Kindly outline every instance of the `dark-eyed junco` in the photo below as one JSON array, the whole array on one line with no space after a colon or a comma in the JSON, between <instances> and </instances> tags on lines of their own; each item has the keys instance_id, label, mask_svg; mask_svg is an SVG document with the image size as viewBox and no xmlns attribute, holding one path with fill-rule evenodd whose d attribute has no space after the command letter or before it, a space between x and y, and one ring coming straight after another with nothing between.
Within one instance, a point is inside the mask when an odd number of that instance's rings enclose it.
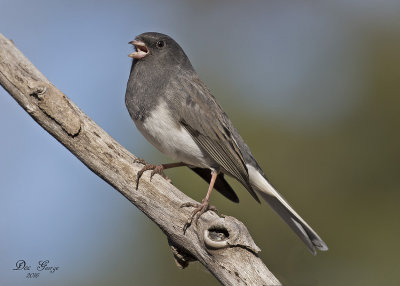
<instances>
[{"instance_id":1,"label":"dark-eyed junco","mask_svg":"<svg viewBox=\"0 0 400 286\"><path fill-rule=\"evenodd\" d=\"M131 117L144 137L160 151L178 162L170 164L156 165L145 165L142 170L138 173L137 184L142 173L146 170L152 170L152 176L156 173L162 174L163 169L186 165L210 183L206 196L199 205L184 204L195 208L185 227L186 229L193 220L209 209L209 199L211 192L214 187L229 199L238 202L237 196L224 178L224 173L238 180L259 203L258 194L273 208L304 242L314 255L317 249L325 252L329 248L312 228L300 217L281 195L269 182L247 146L225 113L205 85L199 78L183 50L173 39L166 35L149 31L138 36L129 43L135 46L135 51L129 55L133 60L126 92L126 105Z\"/></svg>"}]
</instances>

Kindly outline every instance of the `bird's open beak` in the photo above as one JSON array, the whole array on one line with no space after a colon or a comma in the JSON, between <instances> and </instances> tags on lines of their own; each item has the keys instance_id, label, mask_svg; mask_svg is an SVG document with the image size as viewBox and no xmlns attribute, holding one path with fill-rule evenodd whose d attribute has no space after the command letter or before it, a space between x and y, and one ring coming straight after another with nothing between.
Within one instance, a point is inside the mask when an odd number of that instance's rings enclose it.
<instances>
[{"instance_id":1,"label":"bird's open beak","mask_svg":"<svg viewBox=\"0 0 400 286\"><path fill-rule=\"evenodd\" d=\"M137 40L135 40L128 43L131 44L135 47L135 52L132 53L128 55L130 57L136 59L141 59L148 55L149 53L149 51L144 42Z\"/></svg>"}]
</instances>

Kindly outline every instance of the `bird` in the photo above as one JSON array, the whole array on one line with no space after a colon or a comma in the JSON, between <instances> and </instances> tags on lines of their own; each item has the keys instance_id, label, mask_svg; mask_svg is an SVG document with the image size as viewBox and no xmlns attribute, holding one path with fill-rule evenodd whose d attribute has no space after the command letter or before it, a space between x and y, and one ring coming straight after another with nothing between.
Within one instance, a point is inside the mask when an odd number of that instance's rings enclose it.
<instances>
[{"instance_id":1,"label":"bird","mask_svg":"<svg viewBox=\"0 0 400 286\"><path fill-rule=\"evenodd\" d=\"M228 117L204 83L200 79L184 51L178 43L168 35L155 32L147 32L139 35L128 43L134 46L134 51L128 55L133 58L125 96L126 107L137 128L148 141L161 152L177 162L158 165L147 164L143 160L144 167L137 173L136 188L138 188L140 178L145 171L152 170L151 175L159 174L165 177L164 170L185 165L209 183L207 194L200 204L186 203L181 207L194 207L192 213L184 227L184 231L206 211L216 209L209 204L211 192L214 188L233 202L239 202L237 195L226 180L225 175L232 177L240 182L256 201L260 203L259 196L266 201L306 245L314 256L318 251L325 251L329 249L320 237L297 213L278 191L270 183L248 147Z\"/></svg>"}]
</instances>

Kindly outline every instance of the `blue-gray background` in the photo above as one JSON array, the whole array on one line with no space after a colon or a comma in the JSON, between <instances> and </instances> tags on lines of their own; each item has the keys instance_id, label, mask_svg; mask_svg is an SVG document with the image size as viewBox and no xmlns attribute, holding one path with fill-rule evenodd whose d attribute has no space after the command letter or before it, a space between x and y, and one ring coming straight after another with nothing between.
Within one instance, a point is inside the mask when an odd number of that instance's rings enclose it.
<instances>
[{"instance_id":1,"label":"blue-gray background","mask_svg":"<svg viewBox=\"0 0 400 286\"><path fill-rule=\"evenodd\" d=\"M181 44L200 75L225 109L271 180L306 220L319 232L331 249L313 257L283 222L263 203L260 207L239 184L234 184L242 202L237 206L214 193L211 201L223 213L235 216L244 221L261 249L261 258L285 285L398 285L399 232L400 94L400 1L349 0L323 1L182 1L47 1L0 0L0 32L14 41L16 45L51 81L119 142L140 157L152 162L169 161L146 142L134 127L125 108L124 97L131 59L126 56L133 50L128 42L141 32L156 31L169 34ZM5 91L0 89L0 285L218 285L215 279L197 262L182 271L176 268L163 233L121 195L97 177L31 119ZM198 201L205 195L207 185L184 169L168 171L175 184ZM52 265L61 267L56 273L41 273L38 279L25 279L26 272L11 270L18 259L24 259L33 267L39 260L48 259Z\"/></svg>"}]
</instances>

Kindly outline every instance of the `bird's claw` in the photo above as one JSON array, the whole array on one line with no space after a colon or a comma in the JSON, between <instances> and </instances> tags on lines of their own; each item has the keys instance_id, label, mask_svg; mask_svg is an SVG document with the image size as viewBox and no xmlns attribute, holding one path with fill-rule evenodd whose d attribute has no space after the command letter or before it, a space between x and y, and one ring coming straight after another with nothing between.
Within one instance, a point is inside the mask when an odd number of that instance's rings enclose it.
<instances>
[{"instance_id":1,"label":"bird's claw","mask_svg":"<svg viewBox=\"0 0 400 286\"><path fill-rule=\"evenodd\" d=\"M172 181L165 175L164 170L164 166L162 165L157 165L147 164L144 160L140 159L138 160L143 161L139 163L145 162L142 164L144 164L143 168L137 173L136 186L136 190L137 190L139 185L139 181L144 172L148 170L152 170L151 174L150 175L150 181L155 174L159 174L160 175L165 179L169 181Z\"/></svg>"},{"instance_id":2,"label":"bird's claw","mask_svg":"<svg viewBox=\"0 0 400 286\"><path fill-rule=\"evenodd\" d=\"M211 210L217 213L219 213L218 212L215 206L210 205L208 201L204 199L203 199L201 204L197 203L193 203L191 202L184 203L180 206L181 208L186 207L193 207L195 208L192 212L188 219L183 228L183 229L184 234L193 222L196 224L201 215L205 213L206 211Z\"/></svg>"},{"instance_id":3,"label":"bird's claw","mask_svg":"<svg viewBox=\"0 0 400 286\"><path fill-rule=\"evenodd\" d=\"M154 169L152 171L150 175L150 182L152 178L155 174L158 174L162 176L163 178L169 180L169 178L165 175L164 170L164 169L163 165L156 165Z\"/></svg>"}]
</instances>

